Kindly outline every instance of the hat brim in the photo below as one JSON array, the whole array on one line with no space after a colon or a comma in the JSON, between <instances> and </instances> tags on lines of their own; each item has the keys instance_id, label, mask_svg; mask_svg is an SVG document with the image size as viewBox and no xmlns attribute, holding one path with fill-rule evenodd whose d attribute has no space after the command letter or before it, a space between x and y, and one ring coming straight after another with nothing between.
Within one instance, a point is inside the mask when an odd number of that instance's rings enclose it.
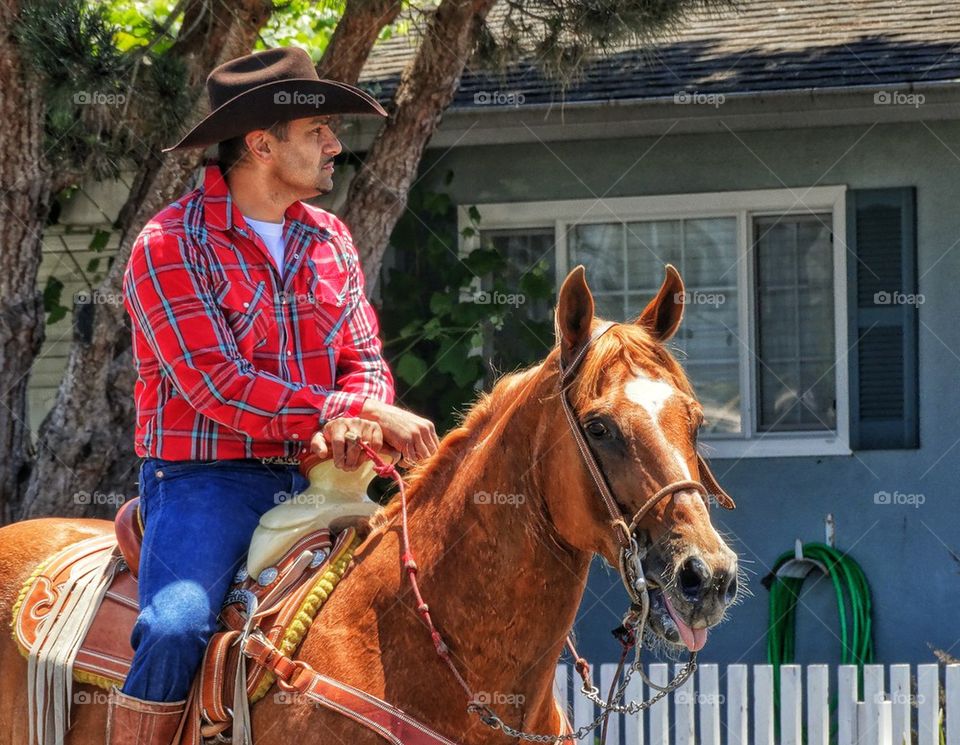
<instances>
[{"instance_id":1,"label":"hat brim","mask_svg":"<svg viewBox=\"0 0 960 745\"><path fill-rule=\"evenodd\" d=\"M268 82L243 92L211 112L188 132L177 144L163 149L162 153L189 148L204 147L245 134L254 130L267 128L279 122L313 116L324 116L346 114L372 114L386 117L387 113L375 98L358 88L332 80L302 78Z\"/></svg>"}]
</instances>

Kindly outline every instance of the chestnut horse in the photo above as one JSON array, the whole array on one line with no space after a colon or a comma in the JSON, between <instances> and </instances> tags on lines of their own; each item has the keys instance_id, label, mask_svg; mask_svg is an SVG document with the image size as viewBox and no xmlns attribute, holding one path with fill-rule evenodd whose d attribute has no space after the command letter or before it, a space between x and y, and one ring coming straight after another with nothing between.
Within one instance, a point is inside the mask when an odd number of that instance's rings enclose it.
<instances>
[{"instance_id":1,"label":"chestnut horse","mask_svg":"<svg viewBox=\"0 0 960 745\"><path fill-rule=\"evenodd\" d=\"M576 446L558 396L558 368L589 343L598 323L582 266L564 281L557 307L558 345L542 364L505 377L473 406L461 426L446 435L437 453L415 471L410 478L409 533L419 566L420 587L461 673L511 727L557 735L563 727L553 694L554 671L584 592L592 556L598 555L617 567L619 547L597 489ZM616 325L589 347L568 398L626 521L666 484L700 477L695 439L703 415L684 372L664 346L681 322L684 287L677 272L671 266L659 292L634 323ZM354 563L309 630L296 656L321 672L380 697L463 745L513 742L468 712L464 693L435 652L401 571L397 500L378 513ZM695 489L676 490L651 506L636 530L651 596L648 630L676 649L701 647L709 627L719 622L737 592L737 559L712 526L705 503ZM112 531L112 523L98 520L42 518L0 528L0 606L7 621L18 590L40 560L72 541ZM282 695L268 695L252 707L252 729L256 743L338 743L382 745L378 735L309 701ZM8 633L0 644L0 745L27 743L25 662ZM86 691L90 705L74 705L66 745L104 743L106 693L77 683L73 695Z\"/></svg>"}]
</instances>

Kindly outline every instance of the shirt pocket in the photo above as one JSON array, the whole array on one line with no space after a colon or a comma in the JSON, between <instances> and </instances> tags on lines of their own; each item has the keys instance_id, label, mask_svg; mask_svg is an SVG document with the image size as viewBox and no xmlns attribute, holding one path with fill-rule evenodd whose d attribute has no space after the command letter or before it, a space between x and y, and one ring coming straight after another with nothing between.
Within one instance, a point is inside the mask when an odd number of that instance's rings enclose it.
<instances>
[{"instance_id":1,"label":"shirt pocket","mask_svg":"<svg viewBox=\"0 0 960 745\"><path fill-rule=\"evenodd\" d=\"M313 317L313 324L322 344L339 349L343 331L344 318L348 309L348 296L349 286L347 273L339 269L335 264L327 265L318 265L311 260L307 262L310 270L309 284L310 312Z\"/></svg>"},{"instance_id":2,"label":"shirt pocket","mask_svg":"<svg viewBox=\"0 0 960 745\"><path fill-rule=\"evenodd\" d=\"M266 281L254 282L243 279L231 279L221 283L217 291L216 299L232 332L240 351L246 355L266 344L269 330L268 314L270 310L267 294L267 285Z\"/></svg>"}]
</instances>

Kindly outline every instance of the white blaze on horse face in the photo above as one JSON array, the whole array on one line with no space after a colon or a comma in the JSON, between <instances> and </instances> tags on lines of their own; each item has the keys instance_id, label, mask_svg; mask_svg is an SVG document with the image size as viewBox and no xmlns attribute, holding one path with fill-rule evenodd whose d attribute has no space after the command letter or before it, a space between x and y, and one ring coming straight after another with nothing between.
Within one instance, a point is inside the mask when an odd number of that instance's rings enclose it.
<instances>
[{"instance_id":1,"label":"white blaze on horse face","mask_svg":"<svg viewBox=\"0 0 960 745\"><path fill-rule=\"evenodd\" d=\"M659 427L659 414L665 404L674 393L674 388L662 380L656 380L643 375L639 375L625 384L625 394L630 400L644 408Z\"/></svg>"},{"instance_id":2,"label":"white blaze on horse face","mask_svg":"<svg viewBox=\"0 0 960 745\"><path fill-rule=\"evenodd\" d=\"M665 405L675 393L675 389L667 382L640 374L625 384L624 391L627 398L642 407L649 415L654 425L654 431L666 444L669 449L671 446L663 432L660 416ZM672 448L674 456L678 463L684 479L690 479L691 475L687 464L679 450Z\"/></svg>"}]
</instances>

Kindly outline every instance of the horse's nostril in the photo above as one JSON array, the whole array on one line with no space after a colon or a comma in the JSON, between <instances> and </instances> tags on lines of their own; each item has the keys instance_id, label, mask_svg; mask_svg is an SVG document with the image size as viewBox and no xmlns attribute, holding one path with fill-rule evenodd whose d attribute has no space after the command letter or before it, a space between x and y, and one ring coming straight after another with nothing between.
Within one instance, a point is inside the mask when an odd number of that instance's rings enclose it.
<instances>
[{"instance_id":1,"label":"horse's nostril","mask_svg":"<svg viewBox=\"0 0 960 745\"><path fill-rule=\"evenodd\" d=\"M731 572L724 573L722 581L719 586L723 604L728 605L734 601L737 595L738 589L737 577L735 573Z\"/></svg>"},{"instance_id":2,"label":"horse's nostril","mask_svg":"<svg viewBox=\"0 0 960 745\"><path fill-rule=\"evenodd\" d=\"M691 557L685 561L678 574L678 581L679 587L685 596L695 600L699 598L705 585L709 580L711 575L709 569L703 561L697 557Z\"/></svg>"}]
</instances>

